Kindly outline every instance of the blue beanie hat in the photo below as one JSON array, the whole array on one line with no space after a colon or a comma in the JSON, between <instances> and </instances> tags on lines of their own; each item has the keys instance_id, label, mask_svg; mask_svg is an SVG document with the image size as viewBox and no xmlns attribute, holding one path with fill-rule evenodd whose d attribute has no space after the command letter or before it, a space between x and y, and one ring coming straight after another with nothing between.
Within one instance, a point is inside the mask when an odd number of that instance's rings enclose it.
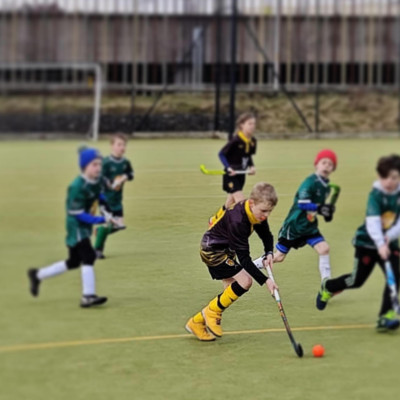
<instances>
[{"instance_id":1,"label":"blue beanie hat","mask_svg":"<svg viewBox=\"0 0 400 400\"><path fill-rule=\"evenodd\" d=\"M84 170L88 164L89 164L94 160L102 157L99 151L95 148L83 147L78 150L79 152L79 165L82 171L83 170Z\"/></svg>"}]
</instances>

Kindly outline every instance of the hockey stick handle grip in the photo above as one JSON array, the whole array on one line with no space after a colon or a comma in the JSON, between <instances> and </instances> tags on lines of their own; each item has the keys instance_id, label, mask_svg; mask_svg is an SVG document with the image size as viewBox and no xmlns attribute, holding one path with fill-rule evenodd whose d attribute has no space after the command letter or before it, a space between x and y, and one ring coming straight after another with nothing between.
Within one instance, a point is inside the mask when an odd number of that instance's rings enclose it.
<instances>
[{"instance_id":1,"label":"hockey stick handle grip","mask_svg":"<svg viewBox=\"0 0 400 400\"><path fill-rule=\"evenodd\" d=\"M268 264L266 268L269 279L271 279L275 284L275 280L272 271L271 267ZM279 293L277 289L275 289L274 292L273 297L274 297L276 301L280 301L280 298Z\"/></svg>"}]
</instances>

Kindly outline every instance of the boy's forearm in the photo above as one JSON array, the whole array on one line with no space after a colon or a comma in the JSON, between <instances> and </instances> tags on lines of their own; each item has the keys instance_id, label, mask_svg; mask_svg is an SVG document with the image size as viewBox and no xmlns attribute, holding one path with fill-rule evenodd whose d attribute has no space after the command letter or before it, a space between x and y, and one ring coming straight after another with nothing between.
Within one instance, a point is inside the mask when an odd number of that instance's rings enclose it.
<instances>
[{"instance_id":1,"label":"boy's forearm","mask_svg":"<svg viewBox=\"0 0 400 400\"><path fill-rule=\"evenodd\" d=\"M393 226L387 231L385 236L387 237L389 241L393 241L399 238L400 234L400 217L399 219L394 226Z\"/></svg>"},{"instance_id":2,"label":"boy's forearm","mask_svg":"<svg viewBox=\"0 0 400 400\"><path fill-rule=\"evenodd\" d=\"M385 244L385 240L382 228L381 218L378 216L368 216L366 219L366 227L368 234L374 242L377 248L378 248Z\"/></svg>"},{"instance_id":3,"label":"boy's forearm","mask_svg":"<svg viewBox=\"0 0 400 400\"><path fill-rule=\"evenodd\" d=\"M97 224L101 224L105 223L105 218L101 216L94 216L88 213L84 212L81 213L76 215L74 215L77 220L84 223L93 225Z\"/></svg>"},{"instance_id":4,"label":"boy's forearm","mask_svg":"<svg viewBox=\"0 0 400 400\"><path fill-rule=\"evenodd\" d=\"M318 205L315 203L313 203L309 200L299 200L298 203L298 208L304 211L310 211L314 212L318 210Z\"/></svg>"},{"instance_id":5,"label":"boy's forearm","mask_svg":"<svg viewBox=\"0 0 400 400\"><path fill-rule=\"evenodd\" d=\"M243 267L254 279L261 286L267 282L268 278L268 277L263 274L256 266L251 259L250 255L246 252L243 252L237 251L237 255L240 263Z\"/></svg>"}]
</instances>

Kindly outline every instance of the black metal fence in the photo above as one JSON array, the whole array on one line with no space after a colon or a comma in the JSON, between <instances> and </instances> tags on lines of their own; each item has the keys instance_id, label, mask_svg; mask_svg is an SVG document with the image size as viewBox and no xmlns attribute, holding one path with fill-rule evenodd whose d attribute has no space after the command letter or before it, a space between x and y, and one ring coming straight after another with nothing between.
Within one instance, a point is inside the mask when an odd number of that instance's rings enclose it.
<instances>
[{"instance_id":1,"label":"black metal fence","mask_svg":"<svg viewBox=\"0 0 400 400\"><path fill-rule=\"evenodd\" d=\"M41 109L42 123L38 130L46 129L45 119L58 114L53 98L81 97L71 107L64 107L65 114L80 115L85 107L93 86L93 73L70 67L74 64L93 63L101 67L103 94L113 99L121 107L102 107L101 130L122 128L124 124L104 122L125 119L125 130L206 129L230 129L228 100L221 100L219 96L230 90L234 80L236 92L246 94L250 100L236 107L237 111L249 105L257 111L258 96L278 96L280 92L287 95L302 123L302 130L331 130L319 124L320 106L327 94L346 99L355 94L383 94L394 101L400 86L400 2L396 0L237 0L236 41L232 48L232 0L11 0L0 0L0 100L5 106L0 121L0 130L11 130L12 126L3 122L14 114L10 103L18 105L16 98L40 98L44 105ZM52 63L51 71L25 69L18 66ZM168 97L170 106L159 112L165 93L176 93L175 100ZM188 95L197 100L192 108L178 107L180 99L189 104ZM308 100L310 93L313 97L313 115L306 115ZM397 115L392 118L391 128L396 129ZM29 113L26 103L22 108ZM53 122L48 129L54 130ZM380 129L372 125L371 130Z\"/></svg>"}]
</instances>

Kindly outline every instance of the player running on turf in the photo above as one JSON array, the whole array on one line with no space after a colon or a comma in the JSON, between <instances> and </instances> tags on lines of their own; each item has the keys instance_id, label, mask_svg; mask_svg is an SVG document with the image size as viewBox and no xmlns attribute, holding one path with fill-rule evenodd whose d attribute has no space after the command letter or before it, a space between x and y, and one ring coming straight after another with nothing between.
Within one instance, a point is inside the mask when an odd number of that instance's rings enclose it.
<instances>
[{"instance_id":1,"label":"player running on turf","mask_svg":"<svg viewBox=\"0 0 400 400\"><path fill-rule=\"evenodd\" d=\"M95 277L94 266L96 255L90 241L93 224L116 223L111 214L105 211L105 216L95 216L91 214L96 210L98 201L105 204L104 200L101 195L102 188L101 169L102 162L100 153L95 148L85 148L80 150L79 157L79 163L82 173L69 185L67 193L66 210L67 214L66 223L67 234L66 241L69 251L69 258L65 261L60 261L40 269L28 269L28 275L30 282L30 291L33 296L38 296L40 284L44 280L64 273L69 270L81 267L82 290L83 294L80 305L84 308L103 304L107 301L107 297L101 297L96 295Z\"/></svg>"},{"instance_id":2,"label":"player running on turf","mask_svg":"<svg viewBox=\"0 0 400 400\"><path fill-rule=\"evenodd\" d=\"M252 262L249 249L249 237L255 229L263 243L265 252L264 264L272 267L273 259L273 237L270 231L267 219L278 201L275 189L267 183L258 183L253 188L249 199L236 204L214 220L212 225L204 235L201 242L201 260L206 264L213 279L222 280L224 287L224 291L216 297L200 312L190 318L186 325L186 329L200 340L205 341L210 341L222 336L221 320L223 311L249 290L254 279L261 285L265 285L271 293L277 287L272 280L267 278Z\"/></svg>"},{"instance_id":3,"label":"player running on turf","mask_svg":"<svg viewBox=\"0 0 400 400\"><path fill-rule=\"evenodd\" d=\"M335 207L325 203L330 193L329 181L329 177L337 166L337 156L333 151L327 149L319 152L314 160L315 172L304 180L300 186L295 196L294 202L280 230L274 258L274 262L282 262L292 248L297 249L308 244L316 251L319 256L319 269L322 280L330 277L331 275L329 252L329 246L320 232L318 228L317 214L322 215L327 223L332 221Z\"/></svg>"},{"instance_id":4,"label":"player running on turf","mask_svg":"<svg viewBox=\"0 0 400 400\"><path fill-rule=\"evenodd\" d=\"M219 153L219 157L225 168L226 173L223 177L223 189L228 195L224 207L228 208L234 204L244 200L245 198L242 190L245 183L245 174L237 175L236 170L249 170L249 175L253 175L256 173L252 156L256 153L256 140L253 136L256 126L256 116L252 113L248 112L240 115L236 122L237 129L236 133L230 141L223 147Z\"/></svg>"},{"instance_id":5,"label":"player running on turf","mask_svg":"<svg viewBox=\"0 0 400 400\"><path fill-rule=\"evenodd\" d=\"M317 297L316 305L318 309L323 310L334 292L361 287L368 278L377 262L385 274L384 260L390 260L395 277L397 288L399 287L399 258L400 214L400 157L396 155L382 157L378 162L377 167L378 179L374 184L368 198L365 222L357 230L353 241L355 248L355 261L352 273L343 275L337 278L325 280ZM385 285L381 307L377 324L377 330L382 332L399 328L399 322L392 307L389 288Z\"/></svg>"},{"instance_id":6,"label":"player running on turf","mask_svg":"<svg viewBox=\"0 0 400 400\"><path fill-rule=\"evenodd\" d=\"M106 199L113 215L121 226L117 228L113 225L108 225L97 228L95 246L97 258L104 259L104 249L107 236L116 232L124 227L122 197L123 199L123 186L126 181L130 181L134 179L134 172L129 160L124 157L128 140L126 136L120 132L112 136L111 143L111 155L104 158L102 171L103 177L107 184L105 190Z\"/></svg>"}]
</instances>

